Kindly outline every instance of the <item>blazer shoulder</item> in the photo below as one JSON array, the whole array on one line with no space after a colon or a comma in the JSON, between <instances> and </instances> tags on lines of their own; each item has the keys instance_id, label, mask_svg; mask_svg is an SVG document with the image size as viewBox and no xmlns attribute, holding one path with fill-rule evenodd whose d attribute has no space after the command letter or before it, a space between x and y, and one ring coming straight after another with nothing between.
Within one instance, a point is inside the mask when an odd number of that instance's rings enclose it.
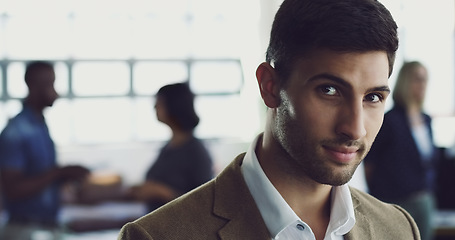
<instances>
[{"instance_id":1,"label":"blazer shoulder","mask_svg":"<svg viewBox=\"0 0 455 240\"><path fill-rule=\"evenodd\" d=\"M176 199L148 214L138 219L131 223L126 224L122 229L120 235L126 237L121 239L195 239L203 236L209 238L217 239L217 231L209 232L205 230L210 229L217 229L223 226L227 221L217 216L212 213L214 188L214 181L212 180L190 192ZM141 236L144 238L127 237L129 236Z\"/></svg>"},{"instance_id":2,"label":"blazer shoulder","mask_svg":"<svg viewBox=\"0 0 455 240\"><path fill-rule=\"evenodd\" d=\"M367 193L352 187L350 189L353 201L354 207L359 209L363 211L363 210L368 209L367 213L370 214L375 215L376 217L388 219L393 217L391 216L395 216L412 220L412 217L408 218L409 214L407 212L397 205L384 202Z\"/></svg>"},{"instance_id":3,"label":"blazer shoulder","mask_svg":"<svg viewBox=\"0 0 455 240\"><path fill-rule=\"evenodd\" d=\"M254 222L261 222L256 219L261 219L259 212L255 210L254 200L248 194L246 185L242 181L240 167L244 155L240 155L223 170L218 176L206 183L157 209L133 222L125 225L121 231L121 236L144 236L144 238L130 238L126 237L121 239L153 239L171 239L183 239L187 240L198 239L218 239L223 233L228 240L242 232L246 237L250 233L258 234L258 228L251 232L251 226L255 226L260 225L260 229L266 228L257 223L253 224L248 224L250 219L254 219ZM243 225L247 228L242 230ZM243 218L246 213L247 217ZM253 239L249 237L245 239Z\"/></svg>"},{"instance_id":4,"label":"blazer shoulder","mask_svg":"<svg viewBox=\"0 0 455 240\"><path fill-rule=\"evenodd\" d=\"M420 239L419 231L415 222L409 213L398 205L383 202L367 193L351 187L350 189L354 205L356 220L356 226L363 231L367 228L371 236L375 236L374 239Z\"/></svg>"}]
</instances>

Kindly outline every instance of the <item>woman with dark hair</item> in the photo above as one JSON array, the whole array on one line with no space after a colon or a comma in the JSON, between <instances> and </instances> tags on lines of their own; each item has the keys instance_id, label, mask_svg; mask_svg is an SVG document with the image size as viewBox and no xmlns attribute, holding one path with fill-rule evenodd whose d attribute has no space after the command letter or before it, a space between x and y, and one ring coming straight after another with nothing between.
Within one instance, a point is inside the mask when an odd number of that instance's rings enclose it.
<instances>
[{"instance_id":1,"label":"woman with dark hair","mask_svg":"<svg viewBox=\"0 0 455 240\"><path fill-rule=\"evenodd\" d=\"M213 163L207 150L201 141L193 135L193 131L199 123L199 118L196 113L194 107L194 96L187 83L179 83L164 86L157 91L155 107L157 119L168 126L172 132L172 137L162 148L156 160L152 166L147 172L146 176L146 180L144 184L132 188L131 193L134 198L138 200L146 201L150 212L179 196L195 188L211 179L213 175L212 167Z\"/></svg>"},{"instance_id":2,"label":"woman with dark hair","mask_svg":"<svg viewBox=\"0 0 455 240\"><path fill-rule=\"evenodd\" d=\"M199 124L199 118L196 113L194 107L194 96L187 83L178 83L161 87L157 93L155 107L158 120L168 125L173 132L173 137L180 135L191 136L194 129Z\"/></svg>"}]
</instances>

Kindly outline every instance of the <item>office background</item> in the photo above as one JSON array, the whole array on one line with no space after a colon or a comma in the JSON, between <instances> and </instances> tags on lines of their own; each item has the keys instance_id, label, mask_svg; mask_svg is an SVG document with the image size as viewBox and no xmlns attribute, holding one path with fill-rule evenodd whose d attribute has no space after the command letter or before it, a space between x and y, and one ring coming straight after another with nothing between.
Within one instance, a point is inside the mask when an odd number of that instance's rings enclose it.
<instances>
[{"instance_id":1,"label":"office background","mask_svg":"<svg viewBox=\"0 0 455 240\"><path fill-rule=\"evenodd\" d=\"M54 61L57 75L56 88L60 96L52 108L46 109L45 114L53 138L57 146L58 160L61 164L83 164L99 175L120 177L121 184L130 185L140 183L163 143L171 136L168 128L156 120L153 95L162 85L188 80L193 91L197 94L195 105L201 119L195 135L205 141L215 161L216 170L220 170L239 153L246 150L253 139L263 128L263 118L266 109L260 98L255 77L256 66L264 60L273 16L282 0L176 0L170 1L148 0L0 0L0 129L21 110L21 99L28 93L23 78L26 62L35 59ZM436 143L451 159L455 154L455 103L454 46L455 0L382 0L392 13L399 27L400 44L395 64L395 71L388 82L393 89L398 70L404 61L418 60L428 67L430 77L424 110L432 116ZM69 206L64 209L63 217L65 221L79 219L91 223L87 218L103 216L108 219L126 217L125 213L141 215L143 209L138 205L124 206L108 204L100 206ZM366 189L361 166L350 183L362 189ZM69 239L110 239L117 234L115 230L104 235L78 236ZM389 97L387 108L391 107L393 102Z\"/></svg>"},{"instance_id":2,"label":"office background","mask_svg":"<svg viewBox=\"0 0 455 240\"><path fill-rule=\"evenodd\" d=\"M255 68L264 58L271 22L281 0L233 0L229 1L209 0L181 0L175 1L139 0L128 1L48 0L39 1L25 0L0 0L0 128L21 109L21 99L27 94L23 80L24 64L27 60L39 59L55 61L57 74L56 87L61 97L45 113L51 133L58 147L59 160L62 164L73 163L85 164L95 170L119 173L127 184L133 184L142 180L143 174L154 158L157 149L169 136L168 128L156 120L154 110L154 94L161 85L186 80L197 95L196 107L202 121L195 134L206 141L220 169L239 152L246 150L249 143L262 128L262 119L265 109L261 101L254 76ZM396 70L407 60L418 60L428 66L430 77L429 87L425 108L434 118L435 135L438 146L452 148L455 143L454 52L454 1L404 0L383 0L384 4L390 9L399 26L400 43L395 66ZM390 78L392 88L397 70ZM391 98L387 105L392 106Z\"/></svg>"}]
</instances>

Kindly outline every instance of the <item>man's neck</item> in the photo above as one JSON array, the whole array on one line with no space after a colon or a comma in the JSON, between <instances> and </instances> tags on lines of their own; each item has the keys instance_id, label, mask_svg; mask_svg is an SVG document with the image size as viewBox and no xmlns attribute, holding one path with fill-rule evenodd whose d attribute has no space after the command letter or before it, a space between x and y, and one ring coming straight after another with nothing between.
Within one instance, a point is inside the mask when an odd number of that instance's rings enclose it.
<instances>
[{"instance_id":1,"label":"man's neck","mask_svg":"<svg viewBox=\"0 0 455 240\"><path fill-rule=\"evenodd\" d=\"M26 98L23 104L28 108L38 117L44 119L44 113L43 115L44 107L36 103L36 101L34 101L28 98Z\"/></svg>"},{"instance_id":2,"label":"man's neck","mask_svg":"<svg viewBox=\"0 0 455 240\"><path fill-rule=\"evenodd\" d=\"M311 222L311 219L326 219L328 224L330 213L330 194L333 186L318 183L300 172L294 172L282 166L286 159L281 159L284 154L279 154L275 146L262 137L258 142L256 149L259 163L268 178L283 198L298 216L305 222Z\"/></svg>"},{"instance_id":3,"label":"man's neck","mask_svg":"<svg viewBox=\"0 0 455 240\"><path fill-rule=\"evenodd\" d=\"M192 138L192 132L178 130L172 129L173 134L171 139L170 141L170 145L173 147L181 146L182 145Z\"/></svg>"}]
</instances>

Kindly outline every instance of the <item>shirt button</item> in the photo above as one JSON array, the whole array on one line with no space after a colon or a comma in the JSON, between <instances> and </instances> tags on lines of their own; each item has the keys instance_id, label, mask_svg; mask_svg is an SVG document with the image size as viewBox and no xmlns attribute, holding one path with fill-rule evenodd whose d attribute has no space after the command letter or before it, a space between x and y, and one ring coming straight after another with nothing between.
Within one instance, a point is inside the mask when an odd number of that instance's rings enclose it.
<instances>
[{"instance_id":1,"label":"shirt button","mask_svg":"<svg viewBox=\"0 0 455 240\"><path fill-rule=\"evenodd\" d=\"M305 227L301 224L297 224L297 226L296 226L298 230L303 231L304 231Z\"/></svg>"}]
</instances>

